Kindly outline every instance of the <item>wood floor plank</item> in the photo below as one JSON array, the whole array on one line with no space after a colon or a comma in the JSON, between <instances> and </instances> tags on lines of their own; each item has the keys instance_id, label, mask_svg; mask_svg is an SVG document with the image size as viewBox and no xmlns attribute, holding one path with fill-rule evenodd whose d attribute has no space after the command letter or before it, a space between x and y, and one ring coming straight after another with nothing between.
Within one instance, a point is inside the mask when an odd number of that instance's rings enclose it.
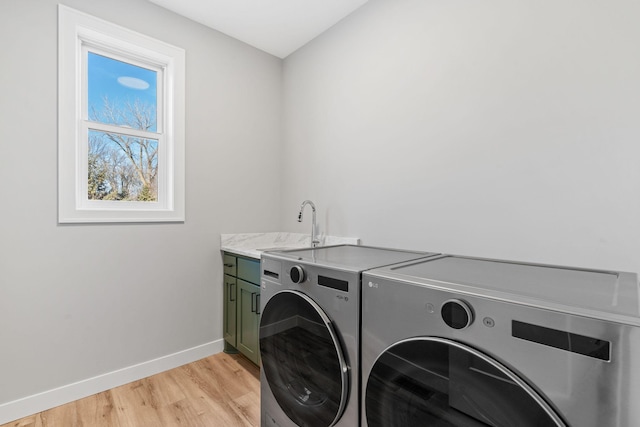
<instances>
[{"instance_id":1,"label":"wood floor plank","mask_svg":"<svg viewBox=\"0 0 640 427\"><path fill-rule=\"evenodd\" d=\"M229 384L220 382L220 378L201 371L199 365L194 366L188 365L177 370L182 374L183 380L181 384L191 403L205 419L210 419L210 425L233 426L245 426L243 418L239 417L229 404L231 399L225 389ZM221 371L220 375L225 375Z\"/></svg>"},{"instance_id":2,"label":"wood floor plank","mask_svg":"<svg viewBox=\"0 0 640 427\"><path fill-rule=\"evenodd\" d=\"M163 406L158 409L159 417L161 421L161 425L184 426L196 427L205 425L206 420L205 413L194 408L189 399L185 399L183 400L174 402L168 405Z\"/></svg>"},{"instance_id":3,"label":"wood floor plank","mask_svg":"<svg viewBox=\"0 0 640 427\"><path fill-rule=\"evenodd\" d=\"M127 385L111 390L116 408L117 417L121 427L148 427L161 425L157 410L157 406L152 397L148 393L141 381L136 381Z\"/></svg>"},{"instance_id":4,"label":"wood floor plank","mask_svg":"<svg viewBox=\"0 0 640 427\"><path fill-rule=\"evenodd\" d=\"M245 426L249 427L254 426L258 426L260 422L260 407L255 402L259 402L260 398L258 393L252 391L232 401L231 406L234 411L240 418L244 420Z\"/></svg>"},{"instance_id":5,"label":"wood floor plank","mask_svg":"<svg viewBox=\"0 0 640 427\"><path fill-rule=\"evenodd\" d=\"M114 427L119 427L120 425L116 414L116 410L112 395L110 391L106 391L74 402L77 415L77 426Z\"/></svg>"},{"instance_id":6,"label":"wood floor plank","mask_svg":"<svg viewBox=\"0 0 640 427\"><path fill-rule=\"evenodd\" d=\"M14 423L16 424L10 424L14 427L36 427L36 422L40 427L42 423L38 420L39 416L40 415L35 415L33 416L27 417L19 420ZM7 425L9 424L4 424Z\"/></svg>"},{"instance_id":7,"label":"wood floor plank","mask_svg":"<svg viewBox=\"0 0 640 427\"><path fill-rule=\"evenodd\" d=\"M142 380L146 388L158 406L163 406L172 404L183 400L187 397L175 380L170 374L170 372L164 372L154 376Z\"/></svg>"},{"instance_id":8,"label":"wood floor plank","mask_svg":"<svg viewBox=\"0 0 640 427\"><path fill-rule=\"evenodd\" d=\"M75 401L67 404L56 407L42 413L40 417L42 427L72 426L77 427L82 427L78 422L78 415L75 409L76 407Z\"/></svg>"},{"instance_id":9,"label":"wood floor plank","mask_svg":"<svg viewBox=\"0 0 640 427\"><path fill-rule=\"evenodd\" d=\"M258 427L260 414L259 407L259 368L242 356L220 353L204 359L67 404L5 424L0 427L198 427L222 426L227 427Z\"/></svg>"}]
</instances>

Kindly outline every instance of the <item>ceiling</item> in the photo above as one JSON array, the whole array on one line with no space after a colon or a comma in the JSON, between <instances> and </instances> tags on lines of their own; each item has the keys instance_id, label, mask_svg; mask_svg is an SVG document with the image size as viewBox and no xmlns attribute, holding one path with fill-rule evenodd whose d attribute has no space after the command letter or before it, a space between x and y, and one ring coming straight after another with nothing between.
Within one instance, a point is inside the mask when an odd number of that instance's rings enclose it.
<instances>
[{"instance_id":1,"label":"ceiling","mask_svg":"<svg viewBox=\"0 0 640 427\"><path fill-rule=\"evenodd\" d=\"M368 1L369 0L148 0L156 4L228 35L280 58L284 58L332 26Z\"/></svg>"}]
</instances>

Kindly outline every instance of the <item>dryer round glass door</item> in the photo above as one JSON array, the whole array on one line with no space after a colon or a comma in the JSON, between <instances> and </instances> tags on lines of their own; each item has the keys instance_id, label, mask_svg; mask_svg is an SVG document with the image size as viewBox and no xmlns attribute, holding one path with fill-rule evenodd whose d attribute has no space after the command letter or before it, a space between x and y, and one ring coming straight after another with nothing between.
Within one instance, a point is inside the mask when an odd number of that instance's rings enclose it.
<instances>
[{"instance_id":1,"label":"dryer round glass door","mask_svg":"<svg viewBox=\"0 0 640 427\"><path fill-rule=\"evenodd\" d=\"M320 306L307 296L297 291L284 290L269 299L262 312L260 327L260 345L262 368L271 391L283 412L297 425L327 427L334 425L339 419L345 408L349 389L347 364L338 339L331 322Z\"/></svg>"},{"instance_id":2,"label":"dryer round glass door","mask_svg":"<svg viewBox=\"0 0 640 427\"><path fill-rule=\"evenodd\" d=\"M365 399L365 410L368 427L444 426L546 427L566 427L562 420L543 398L525 382L499 362L472 348L454 341L438 338L425 337L408 339L392 345L379 356L373 366L367 381Z\"/></svg>"}]
</instances>

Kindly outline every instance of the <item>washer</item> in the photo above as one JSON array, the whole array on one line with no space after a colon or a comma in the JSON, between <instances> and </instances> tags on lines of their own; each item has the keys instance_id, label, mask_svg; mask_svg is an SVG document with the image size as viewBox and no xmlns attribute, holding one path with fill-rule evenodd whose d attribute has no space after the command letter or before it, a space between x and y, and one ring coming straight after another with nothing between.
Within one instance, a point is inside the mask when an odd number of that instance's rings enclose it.
<instances>
[{"instance_id":1,"label":"washer","mask_svg":"<svg viewBox=\"0 0 640 427\"><path fill-rule=\"evenodd\" d=\"M282 427L299 426L328 427L359 427L360 408L359 383L360 307L361 273L368 269L422 258L435 254L351 245L339 245L307 249L267 252L263 254L261 265L261 300L260 347L262 364L261 375L261 425Z\"/></svg>"},{"instance_id":2,"label":"washer","mask_svg":"<svg viewBox=\"0 0 640 427\"><path fill-rule=\"evenodd\" d=\"M633 427L640 422L640 321L638 279L637 274L569 268L443 255L435 258L364 272L362 282L362 425L367 427L420 426L526 426Z\"/></svg>"}]
</instances>

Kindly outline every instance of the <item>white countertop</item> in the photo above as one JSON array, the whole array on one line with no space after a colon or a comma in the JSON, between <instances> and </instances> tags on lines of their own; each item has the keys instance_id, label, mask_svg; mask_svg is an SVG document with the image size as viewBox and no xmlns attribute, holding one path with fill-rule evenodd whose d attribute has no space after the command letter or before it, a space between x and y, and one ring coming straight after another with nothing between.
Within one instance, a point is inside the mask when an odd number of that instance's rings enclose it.
<instances>
[{"instance_id":1,"label":"white countertop","mask_svg":"<svg viewBox=\"0 0 640 427\"><path fill-rule=\"evenodd\" d=\"M310 247L310 234L282 232L269 232L267 233L251 233L229 234L221 234L221 250L257 259L260 259L261 253L266 250L293 249L306 247ZM342 244L351 244L355 245L359 244L359 238L350 237L326 236L321 235L319 238L321 246L326 246Z\"/></svg>"}]
</instances>

